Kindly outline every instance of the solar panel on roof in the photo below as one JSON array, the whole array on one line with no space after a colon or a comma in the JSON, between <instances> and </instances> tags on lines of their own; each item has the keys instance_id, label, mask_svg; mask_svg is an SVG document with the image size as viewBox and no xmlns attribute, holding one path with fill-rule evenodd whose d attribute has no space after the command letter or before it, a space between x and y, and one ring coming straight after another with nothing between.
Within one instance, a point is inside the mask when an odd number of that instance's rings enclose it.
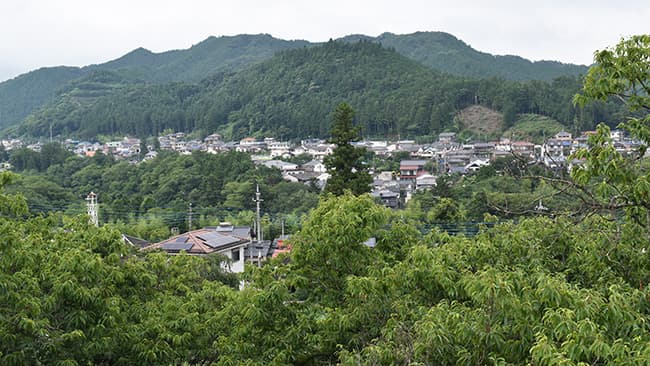
<instances>
[{"instance_id":1,"label":"solar panel on roof","mask_svg":"<svg viewBox=\"0 0 650 366\"><path fill-rule=\"evenodd\" d=\"M188 237L186 236L182 236L177 238L176 238L175 242L179 243L183 243L187 241L188 239Z\"/></svg>"},{"instance_id":2,"label":"solar panel on roof","mask_svg":"<svg viewBox=\"0 0 650 366\"><path fill-rule=\"evenodd\" d=\"M250 232L250 228L246 227L238 227L233 230L231 235L243 238L247 238L249 236Z\"/></svg>"},{"instance_id":3,"label":"solar panel on roof","mask_svg":"<svg viewBox=\"0 0 650 366\"><path fill-rule=\"evenodd\" d=\"M222 235L214 233L205 233L198 236L196 237L204 241L208 241L213 239L215 238L222 237Z\"/></svg>"},{"instance_id":4,"label":"solar panel on roof","mask_svg":"<svg viewBox=\"0 0 650 366\"><path fill-rule=\"evenodd\" d=\"M190 243L181 243L173 242L171 243L166 243L161 246L162 249L174 251L186 250L186 251L191 249L193 245Z\"/></svg>"},{"instance_id":5,"label":"solar panel on roof","mask_svg":"<svg viewBox=\"0 0 650 366\"><path fill-rule=\"evenodd\" d=\"M206 244L212 248L215 248L235 243L239 241L241 241L237 238L236 238L224 236L220 238L214 238L209 241L206 241Z\"/></svg>"}]
</instances>

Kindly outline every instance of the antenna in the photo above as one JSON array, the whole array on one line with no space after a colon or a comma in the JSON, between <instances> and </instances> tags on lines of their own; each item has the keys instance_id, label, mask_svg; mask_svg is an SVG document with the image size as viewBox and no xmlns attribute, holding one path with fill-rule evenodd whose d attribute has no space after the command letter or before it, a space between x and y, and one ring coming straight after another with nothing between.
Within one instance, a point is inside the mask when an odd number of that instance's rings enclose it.
<instances>
[{"instance_id":1,"label":"antenna","mask_svg":"<svg viewBox=\"0 0 650 366\"><path fill-rule=\"evenodd\" d=\"M94 192L90 192L87 196L86 198L87 204L87 213L90 218L89 222L94 225L98 227L98 207L97 196Z\"/></svg>"}]
</instances>

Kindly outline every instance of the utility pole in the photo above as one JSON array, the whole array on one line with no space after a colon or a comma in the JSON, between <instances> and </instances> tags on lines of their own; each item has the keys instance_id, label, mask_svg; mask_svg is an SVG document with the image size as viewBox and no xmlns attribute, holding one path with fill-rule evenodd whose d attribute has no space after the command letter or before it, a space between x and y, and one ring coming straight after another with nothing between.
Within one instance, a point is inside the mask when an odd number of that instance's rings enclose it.
<instances>
[{"instance_id":1,"label":"utility pole","mask_svg":"<svg viewBox=\"0 0 650 366\"><path fill-rule=\"evenodd\" d=\"M257 185L256 188L256 195L255 199L252 200L256 202L256 215L257 237L257 241L260 242L262 241L261 223L260 208L260 203L264 201L265 200L261 199L261 194L259 190L259 185Z\"/></svg>"},{"instance_id":2,"label":"utility pole","mask_svg":"<svg viewBox=\"0 0 650 366\"><path fill-rule=\"evenodd\" d=\"M260 205L263 200L261 198L261 194L259 190L259 183L256 186L256 192L255 197L253 200L256 204L256 220L257 238L256 236L257 243L256 247L257 251L257 263L258 267L261 267L262 235ZM251 258L253 257L252 249L250 252Z\"/></svg>"},{"instance_id":3,"label":"utility pole","mask_svg":"<svg viewBox=\"0 0 650 366\"><path fill-rule=\"evenodd\" d=\"M188 222L188 231L191 231L192 229L192 204L190 201L189 205Z\"/></svg>"},{"instance_id":4,"label":"utility pole","mask_svg":"<svg viewBox=\"0 0 650 366\"><path fill-rule=\"evenodd\" d=\"M97 196L94 192L90 192L87 196L86 198L87 204L87 213L90 218L90 223L96 226L98 226L98 207Z\"/></svg>"},{"instance_id":5,"label":"utility pole","mask_svg":"<svg viewBox=\"0 0 650 366\"><path fill-rule=\"evenodd\" d=\"M285 234L285 221L284 216L281 221L281 238L284 238Z\"/></svg>"}]
</instances>

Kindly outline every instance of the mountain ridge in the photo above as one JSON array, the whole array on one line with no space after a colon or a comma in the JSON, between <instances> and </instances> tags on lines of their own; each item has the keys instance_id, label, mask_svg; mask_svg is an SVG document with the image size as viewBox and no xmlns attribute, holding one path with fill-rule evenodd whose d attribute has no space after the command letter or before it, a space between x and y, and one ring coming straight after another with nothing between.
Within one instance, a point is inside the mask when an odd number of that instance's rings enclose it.
<instances>
[{"instance_id":1,"label":"mountain ridge","mask_svg":"<svg viewBox=\"0 0 650 366\"><path fill-rule=\"evenodd\" d=\"M245 34L233 36L209 37L187 49L173 50L156 53L141 47L135 49L122 56L101 64L88 65L83 67L41 68L0 83L0 128L16 125L26 117L53 100L58 92L75 79L82 78L100 70L109 70L122 73L132 79L150 83L185 82L195 83L215 73L238 71L272 57L283 50L317 46L323 43L312 43L301 40L282 40L267 34ZM564 69L555 62L548 63L534 63L517 56L494 56L477 51L452 35L444 32L419 32L403 35L386 32L379 36L351 35L339 39L346 42L362 39L378 43L385 47L392 48L399 53L432 69L467 77L496 77L507 78L503 70L512 70L513 79L517 80L525 76L534 78L535 74L530 70L541 69L540 78L544 80L560 75L577 75L586 71L586 67L572 65ZM548 68L555 70L549 74Z\"/></svg>"},{"instance_id":2,"label":"mountain ridge","mask_svg":"<svg viewBox=\"0 0 650 366\"><path fill-rule=\"evenodd\" d=\"M16 136L45 136L51 129L55 135L91 138L100 134L117 135L153 136L168 130L206 135L217 132L230 139L252 136L285 139L328 136L331 113L339 102L347 102L357 111L357 121L365 136L435 136L443 130L456 129L455 116L465 107L478 104L503 113L504 128L510 127L518 113L538 113L550 116L570 126L576 120L589 122L595 119L590 113L577 113L570 100L582 85L577 77L567 76L551 83L535 81L525 83L494 78L481 80L455 76L434 70L376 42L366 40L357 42L332 41L316 46L285 50L268 59L237 72L229 71L214 74L198 83L176 82L161 84L147 83L115 71L98 71L73 83L52 103L32 115L13 131ZM593 113L606 113L596 108Z\"/></svg>"}]
</instances>

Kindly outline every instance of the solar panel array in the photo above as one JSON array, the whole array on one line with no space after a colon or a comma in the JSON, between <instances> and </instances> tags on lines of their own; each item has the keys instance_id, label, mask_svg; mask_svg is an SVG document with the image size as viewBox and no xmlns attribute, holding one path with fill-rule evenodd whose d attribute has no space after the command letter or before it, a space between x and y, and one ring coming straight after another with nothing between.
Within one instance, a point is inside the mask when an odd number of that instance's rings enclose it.
<instances>
[{"instance_id":1,"label":"solar panel array","mask_svg":"<svg viewBox=\"0 0 650 366\"><path fill-rule=\"evenodd\" d=\"M193 245L192 243L191 243L170 242L172 243L166 243L162 245L161 246L162 249L173 251L178 251L183 250L187 251L191 249Z\"/></svg>"},{"instance_id":2,"label":"solar panel array","mask_svg":"<svg viewBox=\"0 0 650 366\"><path fill-rule=\"evenodd\" d=\"M206 245L210 246L212 248L217 248L222 246L226 246L240 241L240 239L234 237L223 235L216 233L206 233L196 237L204 241Z\"/></svg>"}]
</instances>

